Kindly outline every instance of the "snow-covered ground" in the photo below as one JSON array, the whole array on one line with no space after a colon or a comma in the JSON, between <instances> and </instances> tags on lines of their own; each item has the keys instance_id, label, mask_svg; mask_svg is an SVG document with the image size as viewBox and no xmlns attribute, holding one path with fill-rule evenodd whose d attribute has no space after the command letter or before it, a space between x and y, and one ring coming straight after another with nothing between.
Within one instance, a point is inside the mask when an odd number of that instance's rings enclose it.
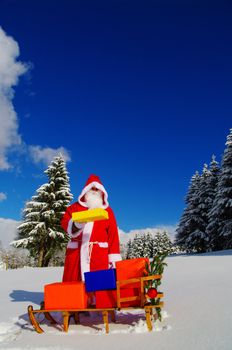
<instances>
[{"instance_id":1,"label":"snow-covered ground","mask_svg":"<svg viewBox=\"0 0 232 350\"><path fill-rule=\"evenodd\" d=\"M88 350L117 349L146 349L150 348L162 350L232 350L232 304L231 300L232 286L232 250L210 254L171 257L167 259L168 266L165 270L162 287L165 297L164 317L162 323L156 324L152 332L147 331L143 314L138 313L118 312L116 324L110 323L110 334L104 334L104 328L99 315L90 317L81 315L81 325L76 325L71 321L68 333L63 333L60 326L54 327L43 320L42 327L46 332L42 334L37 334L28 321L27 312L27 305L32 304L36 309L43 298L43 285L61 280L62 268L27 268L15 270L0 270L1 285L0 290L1 304L0 311L0 349L35 349L45 350L50 349L54 350L65 349Z\"/></svg>"}]
</instances>

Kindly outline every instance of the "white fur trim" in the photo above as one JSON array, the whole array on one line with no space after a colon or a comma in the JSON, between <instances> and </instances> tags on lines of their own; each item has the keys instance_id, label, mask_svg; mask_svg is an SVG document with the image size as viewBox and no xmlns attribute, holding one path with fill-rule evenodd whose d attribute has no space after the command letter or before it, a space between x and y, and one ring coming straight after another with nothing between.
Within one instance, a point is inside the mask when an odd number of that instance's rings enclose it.
<instances>
[{"instance_id":1,"label":"white fur trim","mask_svg":"<svg viewBox=\"0 0 232 350\"><path fill-rule=\"evenodd\" d=\"M116 262L122 260L122 258L120 254L108 254L108 258L110 263L113 262L111 263Z\"/></svg>"},{"instance_id":2,"label":"white fur trim","mask_svg":"<svg viewBox=\"0 0 232 350\"><path fill-rule=\"evenodd\" d=\"M84 272L89 272L90 270L89 248L89 243L93 228L94 222L89 222L87 223L86 223L83 231L81 249L80 253L81 269L82 281L84 281Z\"/></svg>"},{"instance_id":3,"label":"white fur trim","mask_svg":"<svg viewBox=\"0 0 232 350\"><path fill-rule=\"evenodd\" d=\"M67 248L73 249L77 249L78 247L78 242L73 241L69 241L67 245Z\"/></svg>"},{"instance_id":4,"label":"white fur trim","mask_svg":"<svg viewBox=\"0 0 232 350\"><path fill-rule=\"evenodd\" d=\"M100 190L104 193L104 200L105 204L103 205L102 206L103 209L105 209L109 206L108 199L108 195L103 185L98 182L94 181L95 182L92 182L83 189L79 197L78 196L78 201L82 206L87 207L86 203L83 201L81 201L81 198L93 187L95 187Z\"/></svg>"}]
</instances>

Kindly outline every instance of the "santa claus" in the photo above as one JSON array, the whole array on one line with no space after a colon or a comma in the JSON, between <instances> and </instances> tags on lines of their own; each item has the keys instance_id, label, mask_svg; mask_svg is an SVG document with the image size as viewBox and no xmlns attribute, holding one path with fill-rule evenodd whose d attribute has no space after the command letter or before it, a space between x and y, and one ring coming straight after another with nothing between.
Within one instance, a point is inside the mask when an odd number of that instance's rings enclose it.
<instances>
[{"instance_id":1,"label":"santa claus","mask_svg":"<svg viewBox=\"0 0 232 350\"><path fill-rule=\"evenodd\" d=\"M79 197L77 202L68 207L61 221L61 225L71 238L67 246L63 277L63 281L76 281L80 280L84 281L84 273L86 272L106 269L114 267L116 261L121 260L119 238L117 226L113 211L109 206L108 199L108 195L104 187L99 178L95 175L91 175L87 181ZM85 224L72 221L72 213L86 210L95 208L104 208L108 213L109 219L85 223Z\"/></svg>"}]
</instances>

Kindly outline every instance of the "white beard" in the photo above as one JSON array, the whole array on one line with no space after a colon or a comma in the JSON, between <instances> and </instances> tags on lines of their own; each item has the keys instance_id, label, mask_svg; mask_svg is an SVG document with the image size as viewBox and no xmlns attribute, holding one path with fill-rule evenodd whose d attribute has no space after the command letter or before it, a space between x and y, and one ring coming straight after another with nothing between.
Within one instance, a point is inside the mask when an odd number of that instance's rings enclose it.
<instances>
[{"instance_id":1,"label":"white beard","mask_svg":"<svg viewBox=\"0 0 232 350\"><path fill-rule=\"evenodd\" d=\"M86 204L89 209L102 208L103 206L102 193L98 191L94 191L90 190L85 194L85 200Z\"/></svg>"}]
</instances>

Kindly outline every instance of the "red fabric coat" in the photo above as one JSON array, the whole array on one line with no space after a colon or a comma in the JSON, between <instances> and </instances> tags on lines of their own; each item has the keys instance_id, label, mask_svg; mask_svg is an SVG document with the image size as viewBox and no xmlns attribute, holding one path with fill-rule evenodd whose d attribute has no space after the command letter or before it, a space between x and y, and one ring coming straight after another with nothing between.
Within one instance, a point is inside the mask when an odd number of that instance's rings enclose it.
<instances>
[{"instance_id":1,"label":"red fabric coat","mask_svg":"<svg viewBox=\"0 0 232 350\"><path fill-rule=\"evenodd\" d=\"M68 207L61 221L61 224L64 230L70 235L71 239L67 247L64 269L63 281L73 281L84 280L84 272L93 271L104 269L108 269L111 262L113 264L117 261L121 260L119 238L117 226L113 211L108 204L106 191L100 181L96 176L90 177L77 202ZM84 199L84 194L93 186L101 189L104 195L104 209L108 212L109 218L108 220L104 220L86 223L83 229L76 234L71 233L73 224L72 217L72 213L89 209L85 206Z\"/></svg>"}]
</instances>

